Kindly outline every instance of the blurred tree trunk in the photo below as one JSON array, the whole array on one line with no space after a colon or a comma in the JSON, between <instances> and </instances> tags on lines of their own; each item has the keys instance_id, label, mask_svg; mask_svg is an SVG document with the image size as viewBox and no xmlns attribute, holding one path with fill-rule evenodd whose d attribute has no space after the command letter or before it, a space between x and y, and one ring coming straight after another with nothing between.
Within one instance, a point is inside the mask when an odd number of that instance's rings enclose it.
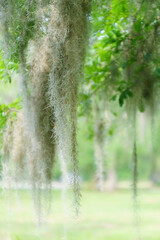
<instances>
[{"instance_id":1,"label":"blurred tree trunk","mask_svg":"<svg viewBox=\"0 0 160 240\"><path fill-rule=\"evenodd\" d=\"M151 169L151 173L150 177L151 181L154 185L156 185L160 184L160 172L157 165L157 158L155 157L153 157L151 163L152 164Z\"/></svg>"},{"instance_id":2,"label":"blurred tree trunk","mask_svg":"<svg viewBox=\"0 0 160 240\"><path fill-rule=\"evenodd\" d=\"M96 186L99 191L103 191L104 189L104 164L103 147L103 132L104 128L103 124L103 120L101 116L101 110L99 104L95 103L97 102L95 100L93 105L94 113L94 151L96 170Z\"/></svg>"},{"instance_id":3,"label":"blurred tree trunk","mask_svg":"<svg viewBox=\"0 0 160 240\"><path fill-rule=\"evenodd\" d=\"M159 185L160 183L160 172L159 155L159 150L158 152L159 146L159 135L157 135L157 132L159 132L159 129L157 129L157 125L155 121L155 118L152 114L151 119L151 150L151 166L150 179L153 185Z\"/></svg>"},{"instance_id":4,"label":"blurred tree trunk","mask_svg":"<svg viewBox=\"0 0 160 240\"><path fill-rule=\"evenodd\" d=\"M108 157L109 153L108 151L109 137L109 131L112 121L112 119L110 115L109 116L109 111L105 109L105 106L102 101L98 100L95 96L93 103L94 119L94 153L95 157L96 173L96 186L99 191L102 191L107 190L112 191L116 189L117 187L117 182L116 161L116 153L112 158ZM107 180L105 179L106 172L107 174ZM107 167L105 166L106 164L107 162Z\"/></svg>"},{"instance_id":5,"label":"blurred tree trunk","mask_svg":"<svg viewBox=\"0 0 160 240\"><path fill-rule=\"evenodd\" d=\"M117 179L117 174L116 167L114 167L109 169L108 168L107 174L106 189L106 190L111 191L113 191L117 189L117 182L118 184Z\"/></svg>"}]
</instances>

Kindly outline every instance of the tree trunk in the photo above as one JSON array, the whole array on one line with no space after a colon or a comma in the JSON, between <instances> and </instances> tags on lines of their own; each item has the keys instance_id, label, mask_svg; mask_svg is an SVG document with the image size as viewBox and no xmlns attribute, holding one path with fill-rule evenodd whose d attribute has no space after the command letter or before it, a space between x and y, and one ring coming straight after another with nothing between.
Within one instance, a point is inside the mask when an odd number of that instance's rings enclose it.
<instances>
[{"instance_id":1,"label":"tree trunk","mask_svg":"<svg viewBox=\"0 0 160 240\"><path fill-rule=\"evenodd\" d=\"M99 191L103 191L104 189L104 164L103 147L103 122L101 116L101 110L98 104L94 100L94 123L95 121L94 128L94 150L96 170L96 186Z\"/></svg>"},{"instance_id":2,"label":"tree trunk","mask_svg":"<svg viewBox=\"0 0 160 240\"><path fill-rule=\"evenodd\" d=\"M117 189L117 173L115 168L111 168L113 169L109 169L108 171L106 185L106 190L111 191L113 191Z\"/></svg>"}]
</instances>

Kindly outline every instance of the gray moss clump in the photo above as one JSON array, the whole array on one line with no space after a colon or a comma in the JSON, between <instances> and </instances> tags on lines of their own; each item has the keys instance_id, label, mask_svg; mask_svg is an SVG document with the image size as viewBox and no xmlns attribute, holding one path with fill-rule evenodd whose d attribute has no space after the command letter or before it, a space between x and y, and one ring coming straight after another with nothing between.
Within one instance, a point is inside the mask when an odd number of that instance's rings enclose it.
<instances>
[{"instance_id":1,"label":"gray moss clump","mask_svg":"<svg viewBox=\"0 0 160 240\"><path fill-rule=\"evenodd\" d=\"M8 0L0 2L0 12L2 29L3 33L4 47L6 51L6 56L19 64L20 84L21 95L23 96L24 114L24 127L27 134L26 153L27 162L28 162L31 174L29 174L33 185L35 199L38 199L40 195L36 189L40 189L42 184L51 182L55 155L55 147L57 146L60 161L67 165L72 163L73 179L73 185L75 196L76 211L78 211L78 207L80 195L79 188L79 174L77 156L76 127L76 118L77 98L78 84L82 77L82 73L85 55L85 51L87 39L87 17L89 13L89 2L81 0L58 0L34 1L30 0L22 1L16 1Z\"/></svg>"}]
</instances>

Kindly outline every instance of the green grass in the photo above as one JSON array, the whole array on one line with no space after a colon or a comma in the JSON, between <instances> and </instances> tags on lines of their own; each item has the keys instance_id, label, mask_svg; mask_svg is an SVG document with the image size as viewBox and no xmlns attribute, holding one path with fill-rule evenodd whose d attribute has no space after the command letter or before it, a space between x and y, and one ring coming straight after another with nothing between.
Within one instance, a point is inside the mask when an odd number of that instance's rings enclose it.
<instances>
[{"instance_id":1,"label":"green grass","mask_svg":"<svg viewBox=\"0 0 160 240\"><path fill-rule=\"evenodd\" d=\"M72 216L68 219L64 221L63 206L60 193L59 191L54 192L53 197L53 206L47 221L47 223L43 224L39 229L35 227L34 220L32 203L29 192L25 191L20 191L18 198L13 190L12 193L11 191L9 201L6 196L1 195L0 202L0 240L37 240L41 239L46 240L60 240L64 239L64 232L67 232L67 240L139 240L136 234L136 229L133 223L133 203L130 191L124 190L120 190L114 193L99 193L95 191L83 191L82 205L80 217L75 220ZM139 214L141 219L140 222L140 229L142 237L142 240L160 240L160 189L153 189L151 190L145 190L141 191L139 196L140 206ZM67 221L67 225L63 223Z\"/></svg>"}]
</instances>

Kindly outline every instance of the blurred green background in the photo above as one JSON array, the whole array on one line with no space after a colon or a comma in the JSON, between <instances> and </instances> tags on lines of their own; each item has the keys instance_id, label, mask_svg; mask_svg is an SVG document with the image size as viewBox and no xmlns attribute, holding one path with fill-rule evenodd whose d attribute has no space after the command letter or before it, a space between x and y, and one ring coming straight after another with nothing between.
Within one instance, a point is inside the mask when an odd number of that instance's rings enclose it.
<instances>
[{"instance_id":1,"label":"blurred green background","mask_svg":"<svg viewBox=\"0 0 160 240\"><path fill-rule=\"evenodd\" d=\"M53 174L53 180L59 189L52 191L52 206L47 217L43 216L43 221L41 225L37 226L35 211L32 199L32 192L25 189L17 190L11 189L0 192L0 240L135 240L160 240L160 151L160 120L159 95L155 90L160 89L160 55L159 48L160 32L159 28L160 4L159 0L154 1L124 0L98 0L93 2L93 7L90 17L91 27L85 66L84 80L80 83L78 103L78 129L77 133L78 145L78 153L82 199L79 218L75 218L73 213L72 192L68 190L66 199L60 189L62 188L60 163L57 158ZM2 171L3 133L6 127L10 112L19 110L21 103L17 82L19 76L17 72L19 65L14 54L19 49L19 31L17 27L13 35L16 39L11 52L11 59L5 59L4 51L0 48L0 175ZM133 196L133 127L127 116L130 112L130 102L136 101L138 110L136 123L138 166L138 194L137 203ZM101 160L103 164L103 192L99 191L97 174L98 164ZM134 88L136 83L140 92L140 98ZM68 175L72 178L72 172L69 168ZM19 1L22 8L25 1ZM18 25L23 28L22 20Z\"/></svg>"}]
</instances>

